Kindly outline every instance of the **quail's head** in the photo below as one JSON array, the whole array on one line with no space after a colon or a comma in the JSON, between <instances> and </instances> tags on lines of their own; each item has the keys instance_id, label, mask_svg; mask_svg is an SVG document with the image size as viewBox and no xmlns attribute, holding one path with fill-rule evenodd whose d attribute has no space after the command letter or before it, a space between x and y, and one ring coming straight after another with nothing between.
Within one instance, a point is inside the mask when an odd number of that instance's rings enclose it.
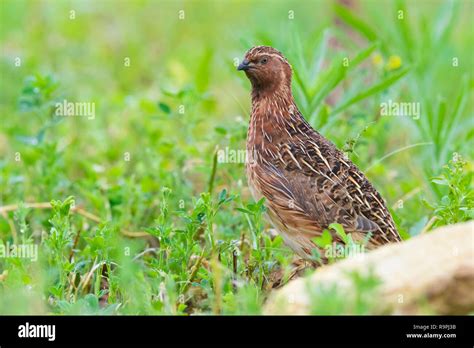
<instances>
[{"instance_id":1,"label":"quail's head","mask_svg":"<svg viewBox=\"0 0 474 348\"><path fill-rule=\"evenodd\" d=\"M291 76L292 72L291 67L285 57L277 50L271 47L265 46L257 46L252 48L245 54L244 59L237 69L245 72L245 73L251 82L254 89L261 91L268 90L270 91L275 90L283 86L289 87L291 84Z\"/></svg>"}]
</instances>

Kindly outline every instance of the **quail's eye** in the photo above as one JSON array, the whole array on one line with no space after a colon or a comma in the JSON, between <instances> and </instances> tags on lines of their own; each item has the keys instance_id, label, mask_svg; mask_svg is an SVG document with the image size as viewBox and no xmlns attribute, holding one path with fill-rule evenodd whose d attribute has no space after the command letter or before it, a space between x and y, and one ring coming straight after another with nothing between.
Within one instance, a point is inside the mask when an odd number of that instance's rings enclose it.
<instances>
[{"instance_id":1,"label":"quail's eye","mask_svg":"<svg viewBox=\"0 0 474 348\"><path fill-rule=\"evenodd\" d=\"M264 59L263 57L260 61L261 64L266 64L268 60L266 57Z\"/></svg>"}]
</instances>

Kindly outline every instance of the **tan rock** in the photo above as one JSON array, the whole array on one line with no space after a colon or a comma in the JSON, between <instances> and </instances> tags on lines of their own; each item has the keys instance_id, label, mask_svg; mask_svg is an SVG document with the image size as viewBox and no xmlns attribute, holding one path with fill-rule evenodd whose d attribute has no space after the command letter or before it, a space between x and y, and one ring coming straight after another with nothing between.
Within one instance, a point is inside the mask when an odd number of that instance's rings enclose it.
<instances>
[{"instance_id":1,"label":"tan rock","mask_svg":"<svg viewBox=\"0 0 474 348\"><path fill-rule=\"evenodd\" d=\"M368 274L370 269L383 282L379 289L380 297L380 312L412 314L418 313L459 314L466 314L474 311L474 221L442 227L404 242L387 245L368 253L343 260L332 265L321 267L308 277L294 280L272 294L267 302L264 310L264 314L310 314L311 300L308 287L334 283L337 289L351 293L353 285L346 272L357 271L362 275Z\"/></svg>"}]
</instances>

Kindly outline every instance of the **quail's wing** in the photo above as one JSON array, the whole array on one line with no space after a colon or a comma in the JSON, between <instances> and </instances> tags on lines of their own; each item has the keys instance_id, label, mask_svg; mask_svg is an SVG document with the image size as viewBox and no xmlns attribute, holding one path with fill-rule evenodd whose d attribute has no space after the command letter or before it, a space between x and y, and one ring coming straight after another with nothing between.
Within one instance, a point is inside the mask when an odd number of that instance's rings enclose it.
<instances>
[{"instance_id":1,"label":"quail's wing","mask_svg":"<svg viewBox=\"0 0 474 348\"><path fill-rule=\"evenodd\" d=\"M280 190L286 192L286 196L273 200L283 214L294 215L293 221L305 226L311 226L308 232L312 229L314 234L319 234L322 229L334 222L340 223L347 232L355 232L354 236L362 238L368 232L373 232L371 243L377 245L400 240L390 215L387 210L380 195L365 177L350 160L346 159L342 153L331 143L326 140L318 139L319 134L311 129L306 131L305 136L295 136L277 145L278 158L272 162L272 167L271 171L278 172L278 175L272 175L268 177L269 187L277 187L276 196Z\"/></svg>"}]
</instances>

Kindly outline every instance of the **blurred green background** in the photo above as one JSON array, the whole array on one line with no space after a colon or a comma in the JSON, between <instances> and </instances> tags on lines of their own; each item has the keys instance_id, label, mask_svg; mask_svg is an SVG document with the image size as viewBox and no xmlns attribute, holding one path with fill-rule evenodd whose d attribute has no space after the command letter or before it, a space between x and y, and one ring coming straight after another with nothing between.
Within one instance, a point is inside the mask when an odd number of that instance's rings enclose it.
<instances>
[{"instance_id":1,"label":"blurred green background","mask_svg":"<svg viewBox=\"0 0 474 348\"><path fill-rule=\"evenodd\" d=\"M0 113L1 206L5 207L0 218L0 240L4 243L39 242L39 263L17 258L0 258L0 313L204 313L249 314L258 313L278 271L286 275L293 256L278 237L269 236L267 224L248 193L243 163L213 163L217 149L244 149L250 106L250 83L235 67L248 48L261 44L274 46L288 58L294 69L293 88L298 106L313 126L348 154L385 197L404 239L443 225L472 219L473 92L474 3L470 1L131 1L1 1ZM420 118L380 116L380 104L389 100L420 103ZM55 116L55 103L64 101L95 103L95 118ZM326 311L331 314L354 312L349 303ZM46 203L56 199L53 211L46 205L26 206L19 203ZM130 231L151 237L130 237ZM368 305L360 313L371 312Z\"/></svg>"}]
</instances>

